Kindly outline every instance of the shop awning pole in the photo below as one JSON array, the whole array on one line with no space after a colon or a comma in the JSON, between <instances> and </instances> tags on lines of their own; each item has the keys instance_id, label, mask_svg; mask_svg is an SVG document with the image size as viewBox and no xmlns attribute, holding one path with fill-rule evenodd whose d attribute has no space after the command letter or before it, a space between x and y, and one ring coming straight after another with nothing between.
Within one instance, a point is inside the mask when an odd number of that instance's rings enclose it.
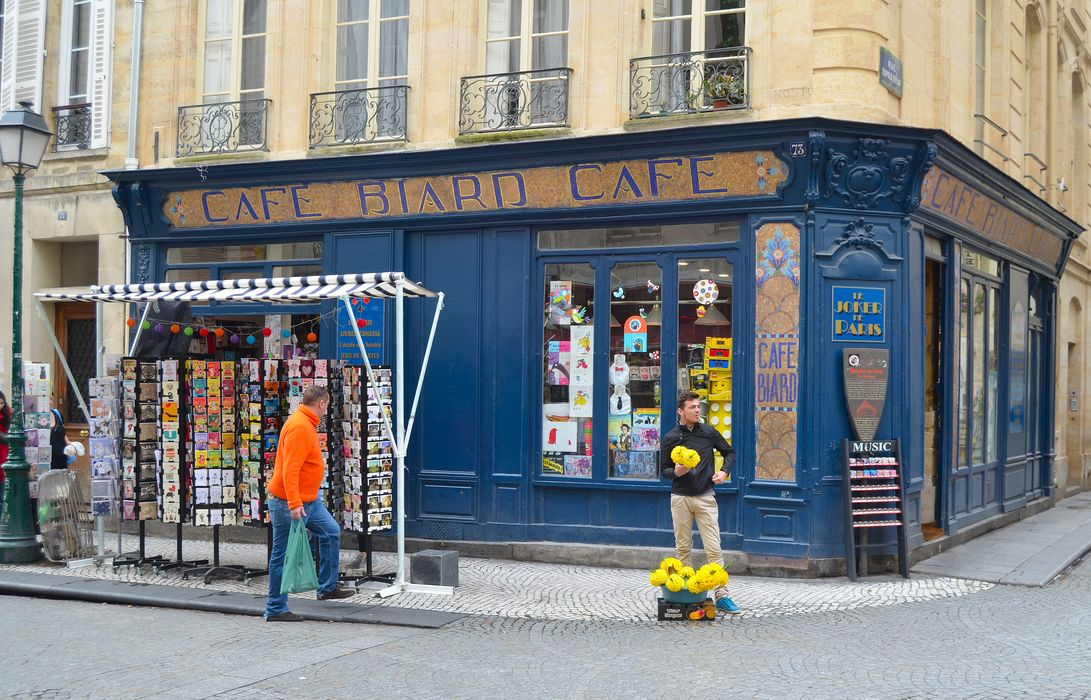
<instances>
[{"instance_id":1,"label":"shop awning pole","mask_svg":"<svg viewBox=\"0 0 1091 700\"><path fill-rule=\"evenodd\" d=\"M70 385L74 391L80 407L89 426L91 422L89 411L86 403L68 364L66 356L62 350L56 335L52 324L48 319L41 301L35 297L36 310L45 327L53 347L60 360Z\"/></svg>"},{"instance_id":2,"label":"shop awning pole","mask_svg":"<svg viewBox=\"0 0 1091 700\"><path fill-rule=\"evenodd\" d=\"M424 378L427 369L440 314L444 305L445 294L441 291L438 295L437 304L419 375L413 402L410 412L406 433L404 438L405 444L401 446L403 452L407 449L407 445L411 436Z\"/></svg>"},{"instance_id":3,"label":"shop awning pole","mask_svg":"<svg viewBox=\"0 0 1091 700\"><path fill-rule=\"evenodd\" d=\"M365 366L369 382L377 390L378 384L375 377L374 372L369 360L368 354L360 333L356 316L348 296L342 296L341 300L348 314ZM380 410L381 415L386 433L396 456L398 456L399 448L394 436L387 411ZM376 401L381 406L381 399L376 393ZM363 398L366 404L366 394Z\"/></svg>"},{"instance_id":4,"label":"shop awning pole","mask_svg":"<svg viewBox=\"0 0 1091 700\"><path fill-rule=\"evenodd\" d=\"M143 331L143 325L149 314L151 307L154 302L149 301L146 304L142 314L140 322L137 325L137 330L132 342L128 356L132 356L134 352Z\"/></svg>"}]
</instances>

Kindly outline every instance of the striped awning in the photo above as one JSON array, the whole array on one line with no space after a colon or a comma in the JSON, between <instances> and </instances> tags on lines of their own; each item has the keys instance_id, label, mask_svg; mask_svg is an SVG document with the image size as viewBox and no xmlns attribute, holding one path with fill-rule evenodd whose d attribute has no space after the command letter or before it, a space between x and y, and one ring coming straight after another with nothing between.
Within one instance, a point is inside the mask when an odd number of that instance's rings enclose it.
<instances>
[{"instance_id":1,"label":"striped awning","mask_svg":"<svg viewBox=\"0 0 1091 700\"><path fill-rule=\"evenodd\" d=\"M163 300L184 301L197 303L213 301L224 302L295 303L322 301L347 297L393 298L399 285L405 297L436 297L436 293L406 279L404 273L397 272L380 273L244 279L230 280L118 285L92 285L87 292L69 290L46 290L35 293L36 297L43 299L101 302L142 302Z\"/></svg>"}]
</instances>

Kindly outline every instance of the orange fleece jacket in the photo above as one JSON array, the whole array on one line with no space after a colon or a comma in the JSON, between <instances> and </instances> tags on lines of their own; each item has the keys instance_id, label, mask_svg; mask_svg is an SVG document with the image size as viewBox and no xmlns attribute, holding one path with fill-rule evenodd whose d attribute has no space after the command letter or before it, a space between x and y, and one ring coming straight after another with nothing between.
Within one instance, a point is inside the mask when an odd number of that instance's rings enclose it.
<instances>
[{"instance_id":1,"label":"orange fleece jacket","mask_svg":"<svg viewBox=\"0 0 1091 700\"><path fill-rule=\"evenodd\" d=\"M305 405L301 405L299 409L288 418L281 430L273 475L267 488L271 494L287 501L290 508L295 508L317 499L320 486L326 471L326 466L321 453L317 430L319 419L316 413Z\"/></svg>"}]
</instances>

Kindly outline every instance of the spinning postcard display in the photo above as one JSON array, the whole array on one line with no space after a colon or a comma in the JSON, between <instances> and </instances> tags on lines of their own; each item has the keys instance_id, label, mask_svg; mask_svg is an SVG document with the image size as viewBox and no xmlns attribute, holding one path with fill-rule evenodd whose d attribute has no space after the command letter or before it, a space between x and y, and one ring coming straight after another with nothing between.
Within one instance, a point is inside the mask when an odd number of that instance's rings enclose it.
<instances>
[{"instance_id":1,"label":"spinning postcard display","mask_svg":"<svg viewBox=\"0 0 1091 700\"><path fill-rule=\"evenodd\" d=\"M190 418L187 443L192 446L186 460L192 471L193 495L193 524L200 526L233 525L237 521L236 487L237 466L236 437L236 365L232 362L215 362L199 360L186 360L186 381L190 403L186 413Z\"/></svg>"},{"instance_id":2,"label":"spinning postcard display","mask_svg":"<svg viewBox=\"0 0 1091 700\"><path fill-rule=\"evenodd\" d=\"M121 515L124 520L153 520L158 516L157 477L158 423L160 402L158 370L156 361L125 358L122 363L122 416L123 422L122 451Z\"/></svg>"},{"instance_id":3,"label":"spinning postcard display","mask_svg":"<svg viewBox=\"0 0 1091 700\"><path fill-rule=\"evenodd\" d=\"M91 515L113 515L116 495L116 480L120 472L120 440L121 430L120 407L120 383L118 377L94 377L89 380L90 416L90 435L89 442L91 462Z\"/></svg>"}]
</instances>

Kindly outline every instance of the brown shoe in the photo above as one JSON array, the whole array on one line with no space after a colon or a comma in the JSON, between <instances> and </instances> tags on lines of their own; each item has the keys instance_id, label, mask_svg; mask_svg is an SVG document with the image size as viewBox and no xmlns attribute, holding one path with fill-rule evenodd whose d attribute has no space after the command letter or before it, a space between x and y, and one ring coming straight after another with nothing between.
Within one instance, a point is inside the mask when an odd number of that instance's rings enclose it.
<instances>
[{"instance_id":1,"label":"brown shoe","mask_svg":"<svg viewBox=\"0 0 1091 700\"><path fill-rule=\"evenodd\" d=\"M275 615L266 618L266 621L271 622L291 622L302 621L303 619L300 615L290 612L286 612Z\"/></svg>"},{"instance_id":2,"label":"brown shoe","mask_svg":"<svg viewBox=\"0 0 1091 700\"><path fill-rule=\"evenodd\" d=\"M317 594L317 600L333 600L349 598L356 595L356 591L346 588L342 588L338 587L326 593Z\"/></svg>"}]
</instances>

